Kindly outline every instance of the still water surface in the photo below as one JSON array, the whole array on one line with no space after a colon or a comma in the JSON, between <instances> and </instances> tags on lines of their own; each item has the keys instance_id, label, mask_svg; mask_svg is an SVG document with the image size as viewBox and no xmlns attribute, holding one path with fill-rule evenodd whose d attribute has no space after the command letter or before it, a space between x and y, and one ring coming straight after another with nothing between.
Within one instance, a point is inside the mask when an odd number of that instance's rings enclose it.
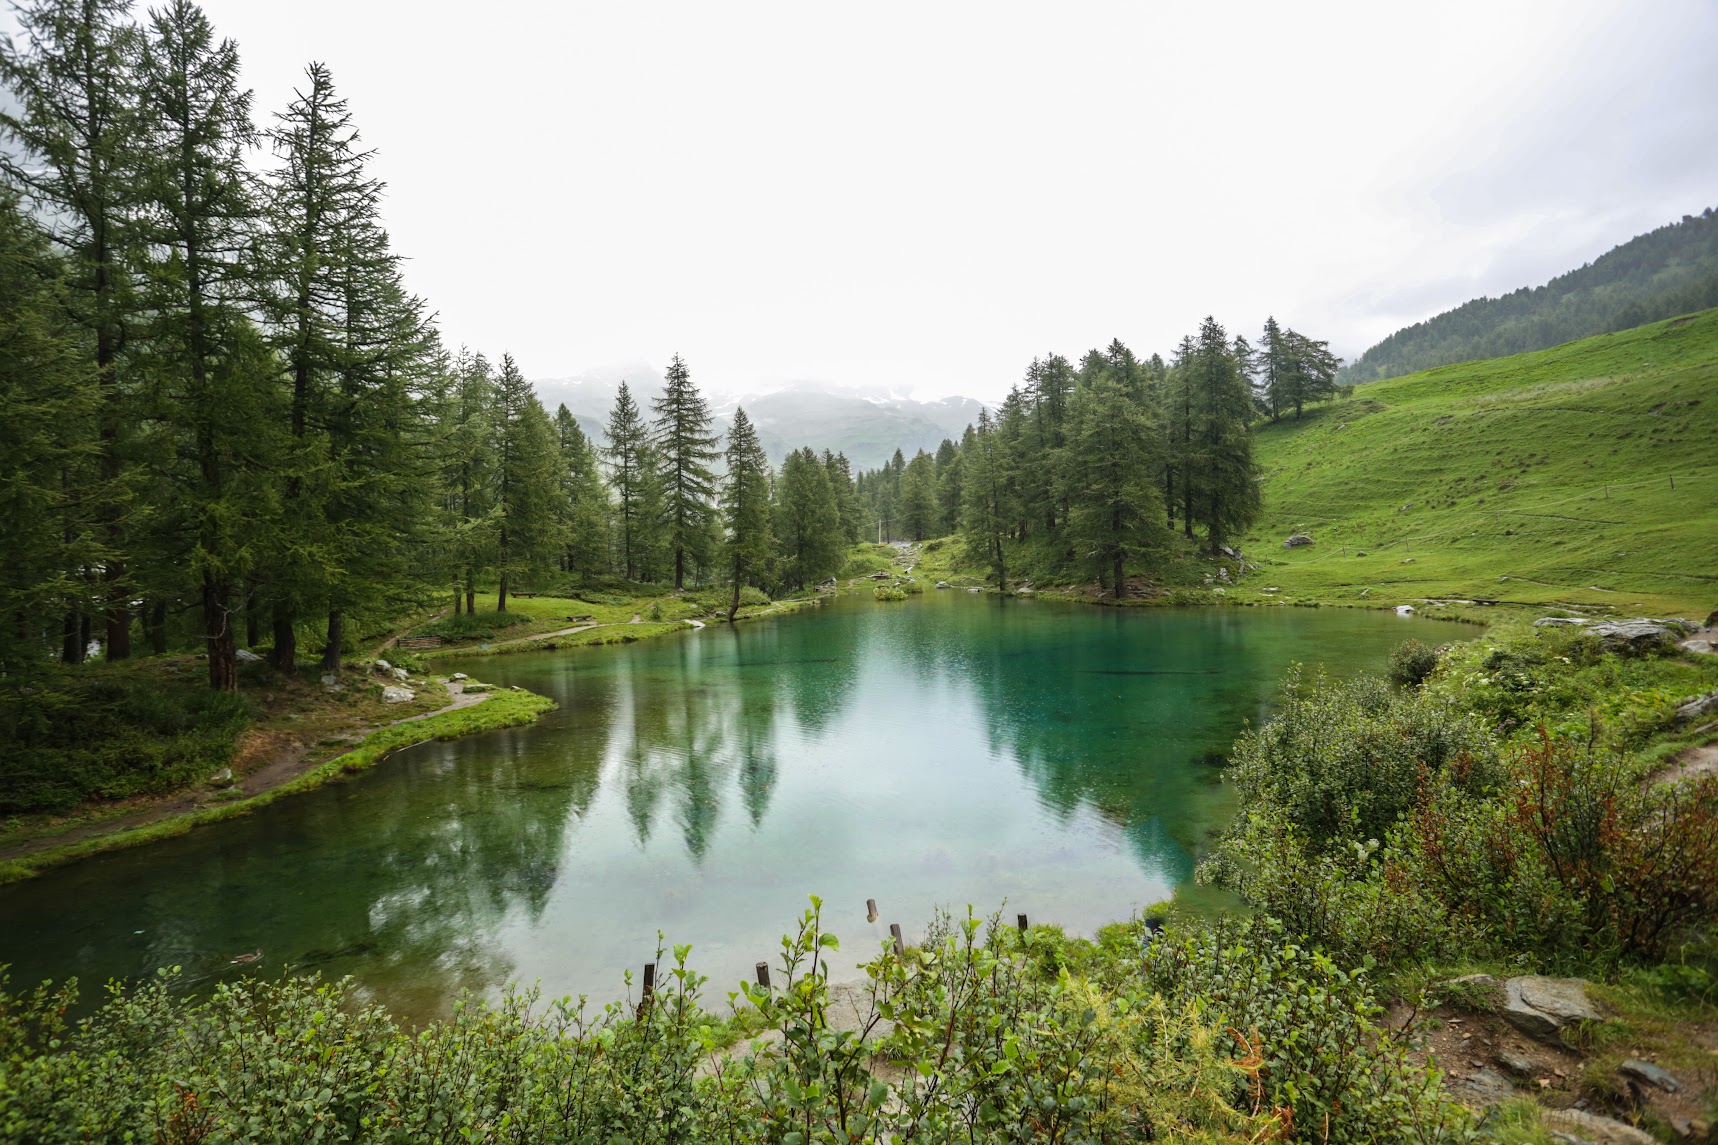
<instances>
[{"instance_id":1,"label":"still water surface","mask_svg":"<svg viewBox=\"0 0 1718 1145\"><path fill-rule=\"evenodd\" d=\"M508 981L540 982L546 993L618 997L622 972L652 958L658 933L693 946L693 962L719 996L779 948L779 937L816 892L851 964L873 952L893 920L915 935L938 907L1018 910L1082 933L1167 897L1191 875L1195 853L1231 806L1214 762L1244 722L1263 716L1290 661L1321 664L1337 675L1380 666L1402 638L1449 639L1449 627L1375 612L1289 609L1114 610L941 592L896 605L849 599L808 613L612 648L524 654L443 666L552 695L562 706L538 725L406 749L367 775L174 840L85 862L0 891L0 962L13 962L13 985L75 974L87 984L180 964L192 981L297 968L356 977L363 993L412 1016L444 1014L463 988L494 996ZM257 968L230 967L231 956L262 948ZM883 918L866 922L865 899L878 899Z\"/></svg>"}]
</instances>

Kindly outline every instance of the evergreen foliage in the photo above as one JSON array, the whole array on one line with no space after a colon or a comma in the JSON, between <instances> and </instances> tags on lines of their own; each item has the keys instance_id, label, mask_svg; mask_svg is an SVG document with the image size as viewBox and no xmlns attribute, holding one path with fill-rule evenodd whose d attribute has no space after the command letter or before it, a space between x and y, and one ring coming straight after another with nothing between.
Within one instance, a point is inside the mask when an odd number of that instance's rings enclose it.
<instances>
[{"instance_id":1,"label":"evergreen foliage","mask_svg":"<svg viewBox=\"0 0 1718 1145\"><path fill-rule=\"evenodd\" d=\"M1587 265L1557 277L1542 286L1522 288L1497 298L1479 298L1393 333L1366 351L1344 371L1343 382L1356 383L1398 376L1443 365L1539 350L1591 335L1617 331L1718 306L1718 212L1709 206L1699 216L1688 216L1618 246Z\"/></svg>"},{"instance_id":2,"label":"evergreen foliage","mask_svg":"<svg viewBox=\"0 0 1718 1145\"><path fill-rule=\"evenodd\" d=\"M725 476L722 487L721 507L725 534L722 563L733 590L727 619L732 623L740 606L744 587L771 584L774 541L771 524L770 485L771 477L767 457L744 410L737 407L728 438Z\"/></svg>"},{"instance_id":3,"label":"evergreen foliage","mask_svg":"<svg viewBox=\"0 0 1718 1145\"><path fill-rule=\"evenodd\" d=\"M653 446L660 471L664 541L672 556L674 588L684 588L689 559L696 567L706 562L713 537L713 510L714 478L708 464L720 455L715 447L718 439L709 432L712 419L708 406L691 381L685 362L676 354L668 368L663 396L652 402L655 418Z\"/></svg>"}]
</instances>

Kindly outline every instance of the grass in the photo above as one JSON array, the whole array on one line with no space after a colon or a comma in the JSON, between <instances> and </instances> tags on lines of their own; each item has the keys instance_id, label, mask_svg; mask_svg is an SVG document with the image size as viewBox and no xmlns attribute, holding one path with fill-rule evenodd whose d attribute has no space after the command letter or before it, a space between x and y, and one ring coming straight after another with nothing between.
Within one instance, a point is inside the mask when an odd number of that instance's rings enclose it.
<instances>
[{"instance_id":1,"label":"grass","mask_svg":"<svg viewBox=\"0 0 1718 1145\"><path fill-rule=\"evenodd\" d=\"M433 739L444 740L479 732L529 723L556 706L551 700L527 691L500 691L475 706L377 730L352 748L290 781L260 793L130 829L88 838L0 863L0 884L17 881L48 869L95 855L129 848L188 833L197 827L247 814L283 797L308 791L374 767L394 751Z\"/></svg>"},{"instance_id":2,"label":"grass","mask_svg":"<svg viewBox=\"0 0 1718 1145\"><path fill-rule=\"evenodd\" d=\"M640 591L634 586L627 590L595 590L568 595L509 598L507 613L499 614L480 600L476 615L448 617L414 628L409 635L441 635L450 643L419 653L424 659L452 655L486 655L554 648L625 643L686 629L688 620L709 623L727 615L728 591L718 586L676 592L658 589ZM753 591L740 609L740 619L780 609ZM576 633L550 636L583 625L595 626ZM572 617L591 616L589 621Z\"/></svg>"},{"instance_id":3,"label":"grass","mask_svg":"<svg viewBox=\"0 0 1718 1145\"><path fill-rule=\"evenodd\" d=\"M1352 396L1258 430L1257 452L1264 478L1264 516L1247 538L1246 556L1269 563L1234 596L1256 599L1263 587L1276 586L1279 598L1370 604L1461 598L1612 614L1705 616L1718 602L1718 324L1718 309L1513 357L1454 365L1360 386ZM1295 532L1310 532L1317 544L1286 551L1280 541Z\"/></svg>"}]
</instances>

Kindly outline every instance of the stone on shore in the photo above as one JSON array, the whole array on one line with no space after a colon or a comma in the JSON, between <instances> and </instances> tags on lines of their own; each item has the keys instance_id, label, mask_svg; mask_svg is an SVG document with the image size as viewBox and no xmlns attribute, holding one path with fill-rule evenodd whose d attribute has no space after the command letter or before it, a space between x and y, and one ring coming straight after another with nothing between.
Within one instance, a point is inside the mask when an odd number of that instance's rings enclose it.
<instances>
[{"instance_id":1,"label":"stone on shore","mask_svg":"<svg viewBox=\"0 0 1718 1145\"><path fill-rule=\"evenodd\" d=\"M382 699L384 703L392 704L412 702L415 698L415 693L409 689L392 685L384 687L382 694Z\"/></svg>"}]
</instances>

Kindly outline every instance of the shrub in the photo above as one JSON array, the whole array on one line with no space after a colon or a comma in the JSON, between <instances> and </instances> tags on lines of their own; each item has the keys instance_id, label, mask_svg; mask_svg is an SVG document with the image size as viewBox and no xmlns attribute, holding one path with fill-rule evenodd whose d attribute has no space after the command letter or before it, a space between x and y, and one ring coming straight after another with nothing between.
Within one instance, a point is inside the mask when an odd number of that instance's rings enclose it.
<instances>
[{"instance_id":1,"label":"shrub","mask_svg":"<svg viewBox=\"0 0 1718 1145\"><path fill-rule=\"evenodd\" d=\"M1437 667L1438 657L1434 649L1418 640L1411 639L1400 643L1392 654L1388 674L1392 682L1404 687L1416 687L1425 681Z\"/></svg>"},{"instance_id":2,"label":"shrub","mask_svg":"<svg viewBox=\"0 0 1718 1145\"><path fill-rule=\"evenodd\" d=\"M905 601L908 595L902 588L892 585L886 585L873 588L873 596L875 600L892 602Z\"/></svg>"},{"instance_id":3,"label":"shrub","mask_svg":"<svg viewBox=\"0 0 1718 1145\"><path fill-rule=\"evenodd\" d=\"M1298 667L1289 673L1279 714L1259 728L1244 733L1236 742L1230 774L1249 808L1279 810L1299 836L1314 850L1352 841L1381 840L1394 822L1410 808L1424 774L1438 774L1459 760L1462 786L1477 791L1493 788L1501 779L1496 750L1488 731L1451 701L1421 692L1401 694L1372 677L1338 684L1321 677L1304 686Z\"/></svg>"}]
</instances>

